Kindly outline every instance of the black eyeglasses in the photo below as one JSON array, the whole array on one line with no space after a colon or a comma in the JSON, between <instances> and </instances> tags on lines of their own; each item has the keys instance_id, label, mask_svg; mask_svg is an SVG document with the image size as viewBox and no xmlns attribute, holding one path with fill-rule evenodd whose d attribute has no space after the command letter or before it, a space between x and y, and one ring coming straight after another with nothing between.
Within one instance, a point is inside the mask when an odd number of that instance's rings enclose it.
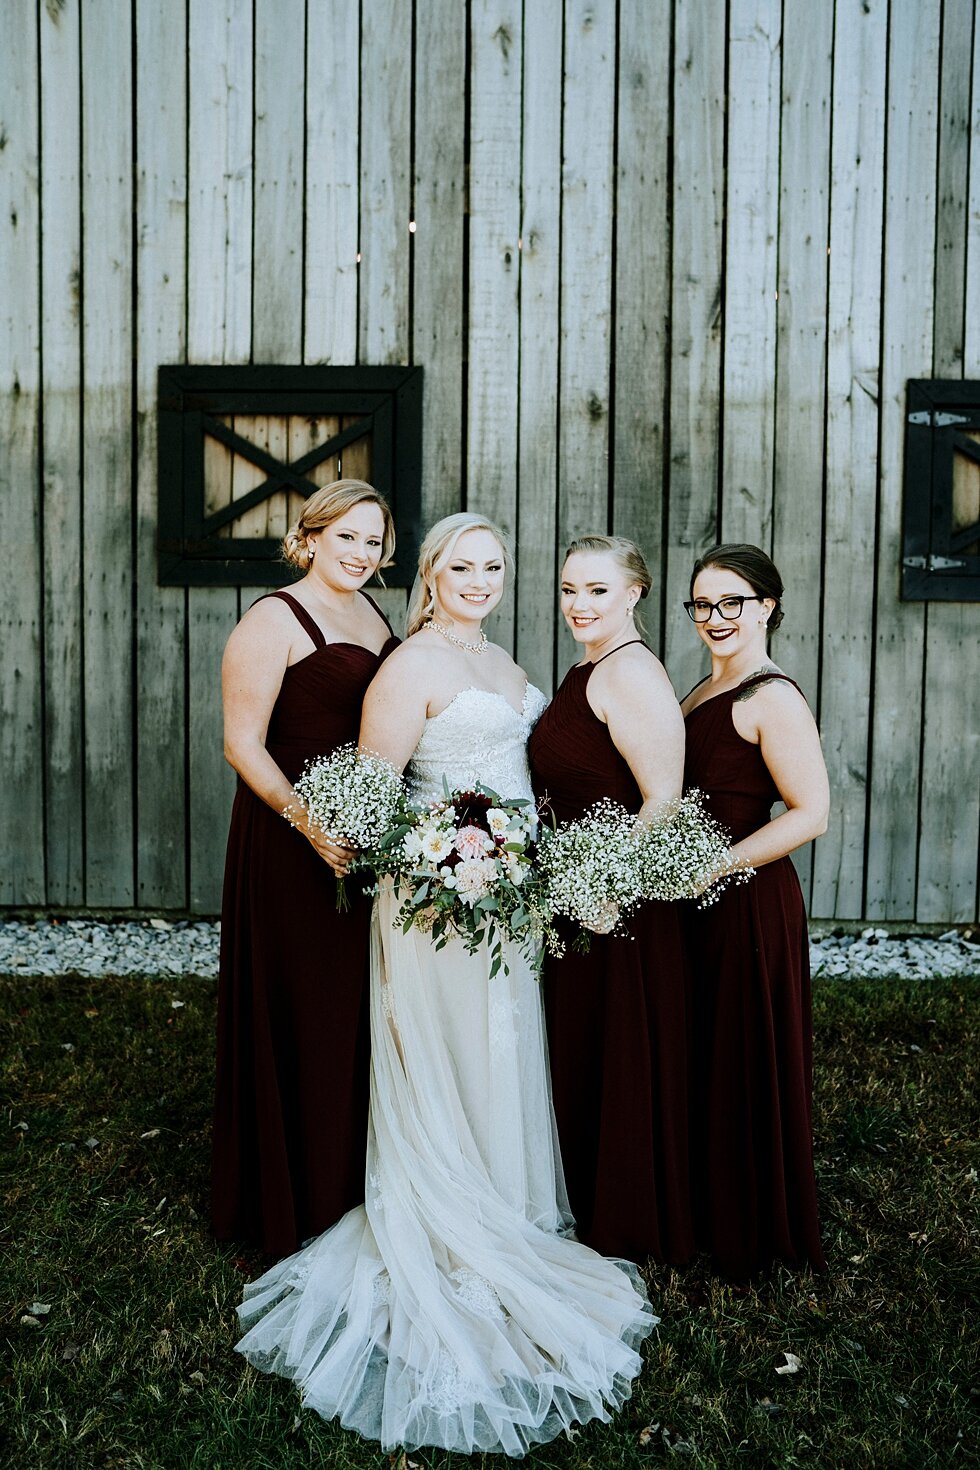
<instances>
[{"instance_id":1,"label":"black eyeglasses","mask_svg":"<svg viewBox=\"0 0 980 1470\"><path fill-rule=\"evenodd\" d=\"M715 604L703 599L692 601L686 601L683 605L694 623L704 623L709 620L713 611L717 610L725 620L736 620L741 616L745 602L750 600L765 601L760 595L734 595L723 598Z\"/></svg>"}]
</instances>

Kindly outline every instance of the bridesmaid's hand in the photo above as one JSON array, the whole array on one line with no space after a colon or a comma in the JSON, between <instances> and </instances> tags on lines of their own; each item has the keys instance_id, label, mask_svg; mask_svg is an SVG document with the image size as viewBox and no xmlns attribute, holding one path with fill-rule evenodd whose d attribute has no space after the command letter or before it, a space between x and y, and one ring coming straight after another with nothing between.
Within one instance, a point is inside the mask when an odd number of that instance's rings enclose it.
<instances>
[{"instance_id":1,"label":"bridesmaid's hand","mask_svg":"<svg viewBox=\"0 0 980 1470\"><path fill-rule=\"evenodd\" d=\"M356 855L356 850L328 836L318 824L311 819L307 810L297 798L284 813L290 822L310 843L321 858L327 863L338 878L346 876L351 862Z\"/></svg>"},{"instance_id":2,"label":"bridesmaid's hand","mask_svg":"<svg viewBox=\"0 0 980 1470\"><path fill-rule=\"evenodd\" d=\"M338 878L343 878L347 874L350 864L356 855L356 850L339 843L323 834L317 827L304 834L317 852L331 868Z\"/></svg>"},{"instance_id":3,"label":"bridesmaid's hand","mask_svg":"<svg viewBox=\"0 0 980 1470\"><path fill-rule=\"evenodd\" d=\"M604 906L595 924L584 926L594 933L601 935L609 934L618 924L620 917L620 908L616 903L610 900Z\"/></svg>"}]
</instances>

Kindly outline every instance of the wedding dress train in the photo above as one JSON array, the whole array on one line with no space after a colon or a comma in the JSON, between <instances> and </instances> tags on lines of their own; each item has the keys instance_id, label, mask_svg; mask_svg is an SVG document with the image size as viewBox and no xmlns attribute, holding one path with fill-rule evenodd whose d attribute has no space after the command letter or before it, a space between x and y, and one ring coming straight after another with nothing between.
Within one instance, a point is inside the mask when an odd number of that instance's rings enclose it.
<instances>
[{"instance_id":1,"label":"wedding dress train","mask_svg":"<svg viewBox=\"0 0 980 1470\"><path fill-rule=\"evenodd\" d=\"M372 934L371 989L372 1068L365 1205L247 1287L239 1315L247 1331L236 1347L255 1367L296 1380L305 1405L390 1448L436 1446L465 1453L499 1450L514 1456L582 1421L608 1418L629 1395L641 1363L637 1346L656 1324L634 1266L608 1261L572 1239L550 1097L540 990L525 958L513 945L504 947L509 970L489 979L489 953L468 955L458 939L437 951L425 935L392 927L399 900L389 887L376 900ZM442 795L444 774L452 788L488 785L504 797L531 796L524 748L545 698L530 686L519 714L501 695L466 689L426 727L407 773L414 800Z\"/></svg>"}]
</instances>

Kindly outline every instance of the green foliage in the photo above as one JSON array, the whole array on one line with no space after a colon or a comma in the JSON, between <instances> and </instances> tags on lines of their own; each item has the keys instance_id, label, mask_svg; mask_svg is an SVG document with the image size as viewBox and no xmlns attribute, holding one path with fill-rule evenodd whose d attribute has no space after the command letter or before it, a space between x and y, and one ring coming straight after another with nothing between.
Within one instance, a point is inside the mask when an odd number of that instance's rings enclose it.
<instances>
[{"instance_id":1,"label":"green foliage","mask_svg":"<svg viewBox=\"0 0 980 1470\"><path fill-rule=\"evenodd\" d=\"M214 1246L205 1228L214 992L201 982L2 981L4 1144L2 1160L3 1345L0 1462L14 1470L281 1470L409 1469L405 1463L300 1409L292 1386L249 1370L232 1351L242 1282L264 1263L256 1256ZM647 1345L647 1367L632 1399L613 1425L594 1424L527 1457L528 1470L632 1470L655 1466L932 1470L976 1463L980 1457L976 1314L980 1233L977 1210L980 983L826 982L815 990L817 1159L830 1274L821 1278L777 1268L749 1287L715 1281L702 1263L682 1272L653 1268L648 1283L663 1324ZM463 1458L423 1449L407 1460L428 1470L462 1470ZM799 1360L798 1372L779 1374L789 1352ZM502 1470L510 1461L486 1456L484 1470Z\"/></svg>"}]
</instances>

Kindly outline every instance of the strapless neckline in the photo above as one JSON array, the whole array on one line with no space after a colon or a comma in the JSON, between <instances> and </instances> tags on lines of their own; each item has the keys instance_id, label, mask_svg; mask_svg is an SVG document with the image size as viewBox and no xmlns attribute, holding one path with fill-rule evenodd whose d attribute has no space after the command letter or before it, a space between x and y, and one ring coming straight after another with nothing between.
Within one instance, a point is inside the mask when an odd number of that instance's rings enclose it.
<instances>
[{"instance_id":1,"label":"strapless neckline","mask_svg":"<svg viewBox=\"0 0 980 1470\"><path fill-rule=\"evenodd\" d=\"M441 719L452 710L459 700L466 696L480 696L502 701L516 718L525 719L532 692L538 692L530 681L526 682L520 710L516 709L506 695L496 691L484 689L477 686L467 686L457 692L443 709L426 722L430 725Z\"/></svg>"}]
</instances>

